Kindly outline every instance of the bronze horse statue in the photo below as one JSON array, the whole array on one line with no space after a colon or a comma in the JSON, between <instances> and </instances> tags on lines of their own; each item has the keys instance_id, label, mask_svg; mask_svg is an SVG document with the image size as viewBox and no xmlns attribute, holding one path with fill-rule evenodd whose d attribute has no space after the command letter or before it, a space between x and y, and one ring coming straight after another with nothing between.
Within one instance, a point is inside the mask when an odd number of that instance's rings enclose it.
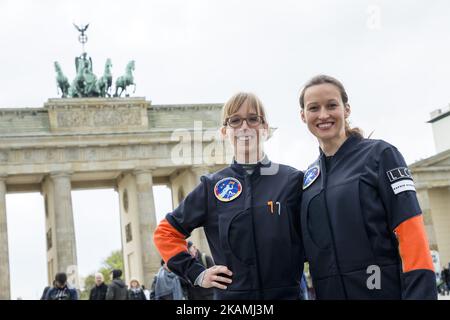
<instances>
[{"instance_id":1,"label":"bronze horse statue","mask_svg":"<svg viewBox=\"0 0 450 320\"><path fill-rule=\"evenodd\" d=\"M61 95L62 99L67 97L69 93L69 89L70 85L68 79L63 73L61 68L58 62L56 60L54 63L55 70L57 74L56 78L57 84L57 92L61 91Z\"/></svg>"},{"instance_id":2,"label":"bronze horse statue","mask_svg":"<svg viewBox=\"0 0 450 320\"><path fill-rule=\"evenodd\" d=\"M116 86L114 97L120 97L125 90L127 98L129 96L127 92L126 88L131 85L134 85L134 89L133 93L134 93L136 89L136 85L134 82L134 78L132 73L135 69L135 62L136 61L132 60L127 64L126 68L125 75L121 76L117 79L115 84ZM121 90L119 94L118 92L120 87Z\"/></svg>"},{"instance_id":3,"label":"bronze horse statue","mask_svg":"<svg viewBox=\"0 0 450 320\"><path fill-rule=\"evenodd\" d=\"M70 97L75 98L80 97L80 98L84 96L85 87L84 72L84 68L80 66L77 70L77 74L70 87L69 92Z\"/></svg>"},{"instance_id":4,"label":"bronze horse statue","mask_svg":"<svg viewBox=\"0 0 450 320\"><path fill-rule=\"evenodd\" d=\"M111 97L110 88L111 90L112 84L112 75L111 70L112 66L111 59L107 58L109 59L106 60L103 77L102 75L97 82L97 90L99 94L100 97L107 97L105 96Z\"/></svg>"}]
</instances>

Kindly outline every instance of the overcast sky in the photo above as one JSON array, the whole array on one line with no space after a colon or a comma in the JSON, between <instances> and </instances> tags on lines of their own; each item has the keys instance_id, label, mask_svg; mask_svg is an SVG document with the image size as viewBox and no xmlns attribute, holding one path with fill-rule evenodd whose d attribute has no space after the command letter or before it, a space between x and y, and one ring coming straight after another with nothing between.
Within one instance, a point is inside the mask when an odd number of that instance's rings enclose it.
<instances>
[{"instance_id":1,"label":"overcast sky","mask_svg":"<svg viewBox=\"0 0 450 320\"><path fill-rule=\"evenodd\" d=\"M238 90L252 91L260 97L266 106L270 124L279 129L266 147L271 159L303 169L317 156L317 145L299 118L298 94L303 83L318 73L330 74L340 79L346 87L352 108L351 123L364 129L367 135L374 130L373 138L386 140L399 148L408 164L435 154L431 126L426 123L432 110L445 107L450 101L450 17L450 3L445 0L390 1L370 0L327 1L323 0L223 1L166 0L156 1L46 1L0 0L0 62L0 107L41 107L48 98L57 97L53 61L58 60L65 74L72 80L75 75L74 58L82 52L72 22L83 24L90 23L86 50L93 60L95 74L101 76L106 58L112 58L114 78L120 76L129 60L136 60L135 81L137 85L135 96L144 96L155 104L192 103L222 103ZM43 202L40 194L15 194L7 196L10 257L13 297L37 298L46 282L45 228ZM120 232L117 194L112 190L72 192L80 273L86 275L99 267L101 262L111 251L120 247ZM161 189L156 190L158 219L170 209L170 193Z\"/></svg>"}]
</instances>

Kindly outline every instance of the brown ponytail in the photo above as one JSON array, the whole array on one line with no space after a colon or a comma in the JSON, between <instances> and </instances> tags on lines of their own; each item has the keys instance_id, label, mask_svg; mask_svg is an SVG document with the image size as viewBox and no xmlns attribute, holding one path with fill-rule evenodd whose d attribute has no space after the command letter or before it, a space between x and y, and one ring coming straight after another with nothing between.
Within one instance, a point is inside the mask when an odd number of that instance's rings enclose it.
<instances>
[{"instance_id":1,"label":"brown ponytail","mask_svg":"<svg viewBox=\"0 0 450 320\"><path fill-rule=\"evenodd\" d=\"M362 138L364 137L364 133L363 130L358 127L350 127L350 125L347 119L345 121L345 132L347 137L352 136L356 136L360 138Z\"/></svg>"}]
</instances>

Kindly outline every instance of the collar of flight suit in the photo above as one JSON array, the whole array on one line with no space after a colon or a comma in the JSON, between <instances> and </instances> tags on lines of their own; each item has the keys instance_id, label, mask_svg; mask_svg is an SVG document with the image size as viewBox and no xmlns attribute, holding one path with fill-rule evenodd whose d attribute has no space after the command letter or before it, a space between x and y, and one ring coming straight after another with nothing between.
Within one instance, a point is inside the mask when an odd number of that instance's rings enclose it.
<instances>
[{"instance_id":1,"label":"collar of flight suit","mask_svg":"<svg viewBox=\"0 0 450 320\"><path fill-rule=\"evenodd\" d=\"M344 156L358 144L363 138L357 135L352 134L343 143L332 157L334 163L335 163ZM322 163L323 163L324 165L326 156L325 154L319 146L319 149L320 155L318 160Z\"/></svg>"},{"instance_id":2,"label":"collar of flight suit","mask_svg":"<svg viewBox=\"0 0 450 320\"><path fill-rule=\"evenodd\" d=\"M263 167L270 167L272 163L271 162L266 154L264 154L264 157L258 162L255 165L254 171L253 171L252 175L256 173L260 174L260 168ZM233 160L230 166L231 168L239 174L243 176L247 175L247 173L245 169L242 165L241 163L236 162L236 161L233 157Z\"/></svg>"}]
</instances>

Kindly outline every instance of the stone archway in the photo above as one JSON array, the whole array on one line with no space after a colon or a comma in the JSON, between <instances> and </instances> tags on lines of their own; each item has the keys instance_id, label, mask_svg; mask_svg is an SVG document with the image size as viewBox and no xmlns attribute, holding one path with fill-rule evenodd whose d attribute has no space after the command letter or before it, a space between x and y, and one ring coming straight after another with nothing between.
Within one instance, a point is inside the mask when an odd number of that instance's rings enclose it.
<instances>
[{"instance_id":1,"label":"stone archway","mask_svg":"<svg viewBox=\"0 0 450 320\"><path fill-rule=\"evenodd\" d=\"M450 181L450 148L433 156L414 163L409 166L414 178L416 186L418 199L423 212L426 229L430 244L430 249L439 251L441 266L450 264Z\"/></svg>"},{"instance_id":2,"label":"stone archway","mask_svg":"<svg viewBox=\"0 0 450 320\"><path fill-rule=\"evenodd\" d=\"M125 280L136 277L146 284L150 284L154 274L159 268L160 259L152 241L153 230L156 226L155 203L152 186L156 184L168 185L172 190L173 206L179 204L178 191L182 187L184 195L194 188L202 174L218 170L229 163L231 156L221 141L214 139L219 124L222 104L184 105L153 105L144 98L82 98L78 99L49 99L43 108L28 108L0 109L0 241L2 245L0 251L0 299L10 299L10 289L5 197L6 193L40 191L45 202L48 276L49 285L57 272L63 271L71 275L72 284L78 286L76 243L71 194L71 190L96 188L100 187L113 188L119 193L122 242L125 270ZM209 251L202 229L192 233L193 240L205 251ZM181 145L187 150L174 158L174 148Z\"/></svg>"}]
</instances>

